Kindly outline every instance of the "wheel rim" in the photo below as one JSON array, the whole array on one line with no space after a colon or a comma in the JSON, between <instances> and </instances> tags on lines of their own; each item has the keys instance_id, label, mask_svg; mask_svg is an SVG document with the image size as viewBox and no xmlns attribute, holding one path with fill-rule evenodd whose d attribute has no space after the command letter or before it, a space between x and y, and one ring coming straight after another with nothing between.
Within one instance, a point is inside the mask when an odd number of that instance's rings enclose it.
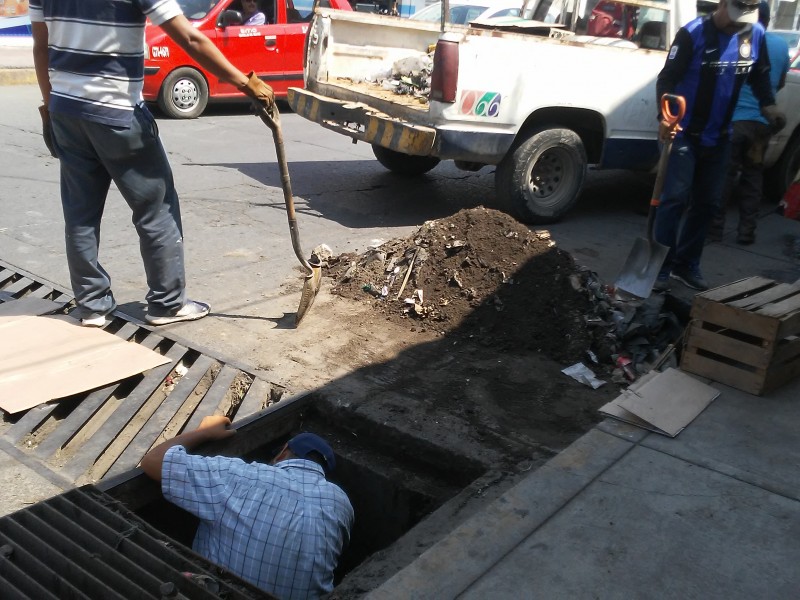
<instances>
[{"instance_id":1,"label":"wheel rim","mask_svg":"<svg viewBox=\"0 0 800 600\"><path fill-rule=\"evenodd\" d=\"M186 112L190 111L196 107L199 101L199 91L197 85L189 79L181 79L176 81L172 88L172 101L175 108L182 112Z\"/></svg>"},{"instance_id":2,"label":"wheel rim","mask_svg":"<svg viewBox=\"0 0 800 600\"><path fill-rule=\"evenodd\" d=\"M527 179L527 192L532 201L539 206L548 207L557 205L562 201L565 194L569 193L569 189L577 174L575 166L569 151L563 148L556 147L545 150L531 164Z\"/></svg>"}]
</instances>

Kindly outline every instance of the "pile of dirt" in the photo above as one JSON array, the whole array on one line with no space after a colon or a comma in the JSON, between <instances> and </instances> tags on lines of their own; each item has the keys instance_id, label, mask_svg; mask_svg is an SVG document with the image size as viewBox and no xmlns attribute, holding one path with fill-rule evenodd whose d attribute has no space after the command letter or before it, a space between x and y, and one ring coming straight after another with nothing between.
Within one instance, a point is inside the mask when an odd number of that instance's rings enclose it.
<instances>
[{"instance_id":1,"label":"pile of dirt","mask_svg":"<svg viewBox=\"0 0 800 600\"><path fill-rule=\"evenodd\" d=\"M461 211L450 217L426 223L410 237L385 242L362 254L344 254L329 260L330 275L333 279L332 293L360 302L368 302L388 320L405 325L413 331L428 332L432 330L450 337L466 339L480 346L506 352L535 351L563 364L587 359L587 351L602 345L595 328L588 327L586 316L592 308L586 285L586 273L577 266L570 255L558 248L546 230L532 231L506 214L492 209L480 207Z\"/></svg>"}]
</instances>

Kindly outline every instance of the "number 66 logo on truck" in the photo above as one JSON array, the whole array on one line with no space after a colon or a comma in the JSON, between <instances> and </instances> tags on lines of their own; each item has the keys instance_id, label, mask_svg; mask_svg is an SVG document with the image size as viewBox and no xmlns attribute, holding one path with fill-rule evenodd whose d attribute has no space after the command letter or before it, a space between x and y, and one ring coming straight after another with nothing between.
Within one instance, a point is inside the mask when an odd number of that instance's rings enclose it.
<instances>
[{"instance_id":1,"label":"number 66 logo on truck","mask_svg":"<svg viewBox=\"0 0 800 600\"><path fill-rule=\"evenodd\" d=\"M459 113L484 117L495 117L499 116L500 106L502 99L501 94L494 92L489 92L470 90L465 90L462 94Z\"/></svg>"}]
</instances>

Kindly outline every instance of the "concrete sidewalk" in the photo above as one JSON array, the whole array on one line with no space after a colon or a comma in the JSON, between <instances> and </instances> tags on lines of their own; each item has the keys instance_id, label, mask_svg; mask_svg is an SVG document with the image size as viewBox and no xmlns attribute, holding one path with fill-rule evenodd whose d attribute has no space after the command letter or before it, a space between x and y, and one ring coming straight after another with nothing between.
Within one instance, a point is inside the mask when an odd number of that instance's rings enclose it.
<instances>
[{"instance_id":1,"label":"concrete sidewalk","mask_svg":"<svg viewBox=\"0 0 800 600\"><path fill-rule=\"evenodd\" d=\"M721 392L720 396L673 440L608 418L473 518L463 524L368 596L381 599L504 598L796 598L800 592L800 435L800 380L796 379L762 398L704 379ZM800 237L800 224L773 214L761 219L758 230L759 250L725 243L707 254L708 268L737 280L743 265L753 274L784 274L789 282L800 276L797 258L784 252L789 240ZM690 298L689 291L675 284L676 292ZM612 265L596 264L597 269L606 270Z\"/></svg>"},{"instance_id":2,"label":"concrete sidewalk","mask_svg":"<svg viewBox=\"0 0 800 600\"><path fill-rule=\"evenodd\" d=\"M35 70L33 66L32 45L32 38L25 36L0 36L0 85L19 85L36 84Z\"/></svg>"}]
</instances>

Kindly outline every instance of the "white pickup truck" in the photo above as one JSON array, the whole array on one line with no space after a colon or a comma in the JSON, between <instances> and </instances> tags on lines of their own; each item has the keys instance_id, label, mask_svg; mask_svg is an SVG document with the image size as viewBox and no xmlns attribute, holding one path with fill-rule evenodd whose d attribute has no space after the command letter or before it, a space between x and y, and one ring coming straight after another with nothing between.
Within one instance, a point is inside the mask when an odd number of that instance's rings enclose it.
<instances>
[{"instance_id":1,"label":"white pickup truck","mask_svg":"<svg viewBox=\"0 0 800 600\"><path fill-rule=\"evenodd\" d=\"M527 18L505 18L462 25L424 22L370 14L317 8L307 33L304 69L305 89L290 88L289 101L296 113L353 139L371 144L377 159L390 170L404 175L421 175L443 160L454 160L457 167L469 171L496 164L495 182L498 204L526 223L547 223L560 219L576 202L588 168L652 170L658 157L655 80L665 61L667 48L679 27L697 16L696 0L527 0L521 12ZM792 71L777 99L789 123L772 141L767 156L767 188L777 195L786 188L800 165L800 73ZM426 62L432 52L430 87L415 94L396 94L386 82L393 65Z\"/></svg>"}]
</instances>

